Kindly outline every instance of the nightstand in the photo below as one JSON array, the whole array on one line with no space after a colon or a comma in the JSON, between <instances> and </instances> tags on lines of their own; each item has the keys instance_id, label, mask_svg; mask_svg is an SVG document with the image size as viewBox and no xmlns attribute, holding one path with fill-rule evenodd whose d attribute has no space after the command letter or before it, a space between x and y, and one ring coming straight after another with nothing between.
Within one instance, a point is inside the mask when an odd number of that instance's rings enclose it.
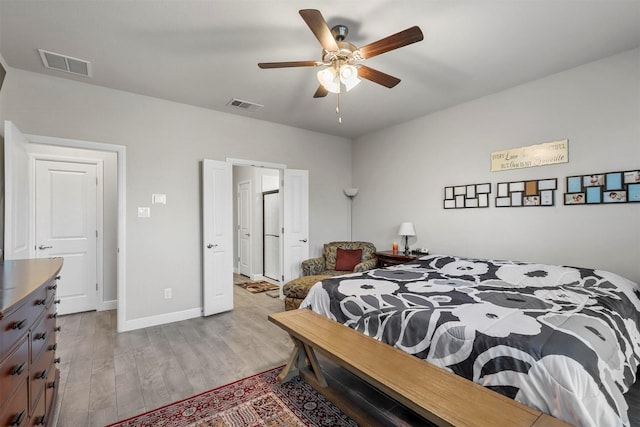
<instances>
[{"instance_id":1,"label":"nightstand","mask_svg":"<svg viewBox=\"0 0 640 427\"><path fill-rule=\"evenodd\" d=\"M404 252L399 251L395 254L391 251L381 251L376 253L378 260L378 267L384 267L401 264L414 260L418 258L418 256L413 254L405 255Z\"/></svg>"}]
</instances>

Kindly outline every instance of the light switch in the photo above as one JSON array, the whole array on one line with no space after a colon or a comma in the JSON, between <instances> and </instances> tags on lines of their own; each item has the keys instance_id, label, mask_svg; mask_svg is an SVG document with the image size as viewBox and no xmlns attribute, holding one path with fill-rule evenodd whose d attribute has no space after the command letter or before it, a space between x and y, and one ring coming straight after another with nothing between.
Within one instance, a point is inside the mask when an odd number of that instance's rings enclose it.
<instances>
[{"instance_id":1,"label":"light switch","mask_svg":"<svg viewBox=\"0 0 640 427\"><path fill-rule=\"evenodd\" d=\"M166 194L152 194L152 203L155 204L166 204Z\"/></svg>"},{"instance_id":2,"label":"light switch","mask_svg":"<svg viewBox=\"0 0 640 427\"><path fill-rule=\"evenodd\" d=\"M148 207L138 207L138 217L141 218L149 218L150 216L150 208Z\"/></svg>"}]
</instances>

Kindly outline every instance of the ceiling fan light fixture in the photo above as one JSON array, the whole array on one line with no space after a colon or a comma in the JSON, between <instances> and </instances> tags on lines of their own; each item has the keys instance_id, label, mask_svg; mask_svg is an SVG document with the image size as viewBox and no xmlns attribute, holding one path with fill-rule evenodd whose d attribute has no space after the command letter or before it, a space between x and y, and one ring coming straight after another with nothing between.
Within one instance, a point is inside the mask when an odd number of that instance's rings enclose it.
<instances>
[{"instance_id":1,"label":"ceiling fan light fixture","mask_svg":"<svg viewBox=\"0 0 640 427\"><path fill-rule=\"evenodd\" d=\"M361 80L358 77L358 71L356 67L352 65L348 64L340 67L340 80L345 86L347 91L349 91L360 83Z\"/></svg>"},{"instance_id":2,"label":"ceiling fan light fixture","mask_svg":"<svg viewBox=\"0 0 640 427\"><path fill-rule=\"evenodd\" d=\"M317 76L318 80L323 87L328 91L332 93L340 93L340 80L337 72L335 68L332 66L318 71Z\"/></svg>"}]
</instances>

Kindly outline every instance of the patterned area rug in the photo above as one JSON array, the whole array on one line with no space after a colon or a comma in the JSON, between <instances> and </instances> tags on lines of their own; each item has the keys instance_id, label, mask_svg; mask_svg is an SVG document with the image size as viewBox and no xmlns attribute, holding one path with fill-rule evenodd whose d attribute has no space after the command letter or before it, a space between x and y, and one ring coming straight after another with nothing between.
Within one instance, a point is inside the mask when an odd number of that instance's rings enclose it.
<instances>
[{"instance_id":1,"label":"patterned area rug","mask_svg":"<svg viewBox=\"0 0 640 427\"><path fill-rule=\"evenodd\" d=\"M255 282L238 283L237 285L243 288L252 293L259 293L274 290L278 290L279 286L270 283L265 281L257 281Z\"/></svg>"},{"instance_id":2,"label":"patterned area rug","mask_svg":"<svg viewBox=\"0 0 640 427\"><path fill-rule=\"evenodd\" d=\"M264 426L308 427L315 426L344 426L357 427L357 424L300 378L296 378L284 384L278 383L276 377L283 367L279 367L195 396L111 425L106 427L152 427L160 426L183 427L231 427Z\"/></svg>"}]
</instances>

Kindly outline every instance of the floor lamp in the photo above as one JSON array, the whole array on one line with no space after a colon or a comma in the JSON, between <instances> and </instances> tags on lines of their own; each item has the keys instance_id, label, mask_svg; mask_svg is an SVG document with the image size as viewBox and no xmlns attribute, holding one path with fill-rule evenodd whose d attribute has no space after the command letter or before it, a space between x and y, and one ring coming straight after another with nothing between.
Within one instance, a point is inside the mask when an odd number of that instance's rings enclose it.
<instances>
[{"instance_id":1,"label":"floor lamp","mask_svg":"<svg viewBox=\"0 0 640 427\"><path fill-rule=\"evenodd\" d=\"M352 230L352 209L353 199L358 193L359 189L357 188L347 188L343 190L345 195L349 198L350 202L349 207L349 223L350 241L353 241Z\"/></svg>"}]
</instances>

